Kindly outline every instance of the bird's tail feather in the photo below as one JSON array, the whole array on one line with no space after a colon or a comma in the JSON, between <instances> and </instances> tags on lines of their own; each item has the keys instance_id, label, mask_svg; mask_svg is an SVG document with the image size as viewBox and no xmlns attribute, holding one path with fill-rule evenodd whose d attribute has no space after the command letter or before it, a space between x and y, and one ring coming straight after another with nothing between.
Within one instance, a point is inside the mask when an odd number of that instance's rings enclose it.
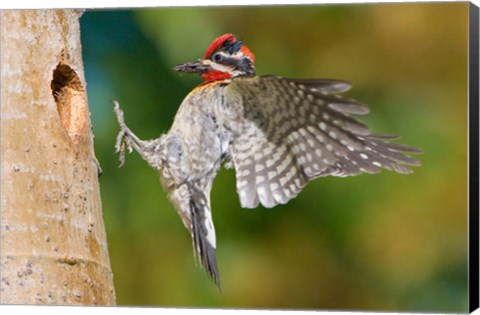
<instances>
[{"instance_id":1,"label":"bird's tail feather","mask_svg":"<svg viewBox=\"0 0 480 315\"><path fill-rule=\"evenodd\" d=\"M207 272L209 276L220 290L220 281L215 252L215 241L213 223L211 217L208 199L201 190L192 185L189 187L190 193L191 227L192 238L195 256Z\"/></svg>"}]
</instances>

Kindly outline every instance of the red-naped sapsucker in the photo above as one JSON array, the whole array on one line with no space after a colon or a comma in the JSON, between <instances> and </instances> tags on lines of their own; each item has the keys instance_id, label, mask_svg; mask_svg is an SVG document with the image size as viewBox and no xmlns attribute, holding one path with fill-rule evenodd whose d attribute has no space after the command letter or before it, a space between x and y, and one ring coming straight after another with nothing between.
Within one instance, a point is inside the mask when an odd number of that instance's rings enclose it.
<instances>
[{"instance_id":1,"label":"red-naped sapsucker","mask_svg":"<svg viewBox=\"0 0 480 315\"><path fill-rule=\"evenodd\" d=\"M418 161L405 154L420 153L420 149L389 142L398 136L371 133L367 126L356 119L353 115L366 115L369 110L367 106L357 101L340 95L352 86L346 81L323 79L293 79L274 76L255 76L255 59L253 54L234 34L224 34L213 41L206 51L204 59L173 67L176 71L199 74L205 81L188 94L180 106L170 130L155 140L142 141L125 125L119 104L115 102L115 109L121 130L117 138L116 147L123 165L125 149L134 149L155 169L159 172L162 185L191 235L195 254L214 282L219 286L220 282L215 256L216 240L210 204L210 193L214 179L222 164L235 167L237 190L242 207L253 208L261 204L268 208L285 203L297 196L310 180L328 175L344 177L365 173L377 173L382 168L405 174L412 172L404 165L419 166Z\"/></svg>"}]
</instances>

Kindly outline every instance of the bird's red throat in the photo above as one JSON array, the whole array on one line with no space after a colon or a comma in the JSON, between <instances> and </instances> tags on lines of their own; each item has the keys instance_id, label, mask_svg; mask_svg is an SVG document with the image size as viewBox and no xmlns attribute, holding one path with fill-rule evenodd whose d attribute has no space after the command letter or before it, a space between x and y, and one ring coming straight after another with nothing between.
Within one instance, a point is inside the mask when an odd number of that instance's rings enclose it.
<instances>
[{"instance_id":1,"label":"bird's red throat","mask_svg":"<svg viewBox=\"0 0 480 315\"><path fill-rule=\"evenodd\" d=\"M204 82L218 81L227 79L231 78L231 74L227 72L223 72L218 70L211 70L207 72L200 75L206 81Z\"/></svg>"}]
</instances>

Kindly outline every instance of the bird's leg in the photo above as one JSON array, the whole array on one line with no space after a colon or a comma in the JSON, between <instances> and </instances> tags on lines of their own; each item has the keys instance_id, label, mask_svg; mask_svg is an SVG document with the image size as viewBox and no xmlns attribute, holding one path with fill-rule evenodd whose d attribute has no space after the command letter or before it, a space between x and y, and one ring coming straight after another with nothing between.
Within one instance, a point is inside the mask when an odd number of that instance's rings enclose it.
<instances>
[{"instance_id":1,"label":"bird's leg","mask_svg":"<svg viewBox=\"0 0 480 315\"><path fill-rule=\"evenodd\" d=\"M119 160L120 162L119 167L123 166L125 161L125 151L128 150L130 154L135 149L142 157L145 160L155 169L159 169L161 165L161 150L162 152L161 138L146 141L139 138L128 128L124 120L124 115L117 101L113 100L114 109L119 125L121 129L117 135L115 147L116 153L119 153Z\"/></svg>"}]
</instances>

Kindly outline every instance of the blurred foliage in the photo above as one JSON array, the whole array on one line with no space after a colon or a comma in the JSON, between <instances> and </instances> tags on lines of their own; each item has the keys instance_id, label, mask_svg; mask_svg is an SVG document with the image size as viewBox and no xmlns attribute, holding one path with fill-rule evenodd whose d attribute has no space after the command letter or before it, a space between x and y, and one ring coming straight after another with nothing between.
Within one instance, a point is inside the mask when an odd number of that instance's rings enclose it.
<instances>
[{"instance_id":1,"label":"blurred foliage","mask_svg":"<svg viewBox=\"0 0 480 315\"><path fill-rule=\"evenodd\" d=\"M100 179L111 260L119 305L254 308L340 309L457 312L467 311L467 55L468 3L425 3L421 4L392 4L138 9L126 11L88 11L81 19L83 52L97 156L105 172ZM222 170L213 184L212 201L218 241L218 260L223 292L218 291L194 262L190 237L160 186L156 173L135 153L127 157L126 165L119 170L113 146L118 129L110 101L117 98L124 110L127 123L142 138L153 138L168 130L182 98L201 81L199 77L177 74L170 69L173 65L203 57L204 51L214 38L226 32L236 33L257 56L257 74L271 74L302 78L337 78L354 82L354 88L346 94L369 104L372 113L362 119L376 132L401 134L403 143L422 148L427 152L419 157L424 165L405 177L391 172L347 178L324 178L311 182L297 198L282 206L249 210L240 208L235 189L235 176L233 170Z\"/></svg>"}]
</instances>

